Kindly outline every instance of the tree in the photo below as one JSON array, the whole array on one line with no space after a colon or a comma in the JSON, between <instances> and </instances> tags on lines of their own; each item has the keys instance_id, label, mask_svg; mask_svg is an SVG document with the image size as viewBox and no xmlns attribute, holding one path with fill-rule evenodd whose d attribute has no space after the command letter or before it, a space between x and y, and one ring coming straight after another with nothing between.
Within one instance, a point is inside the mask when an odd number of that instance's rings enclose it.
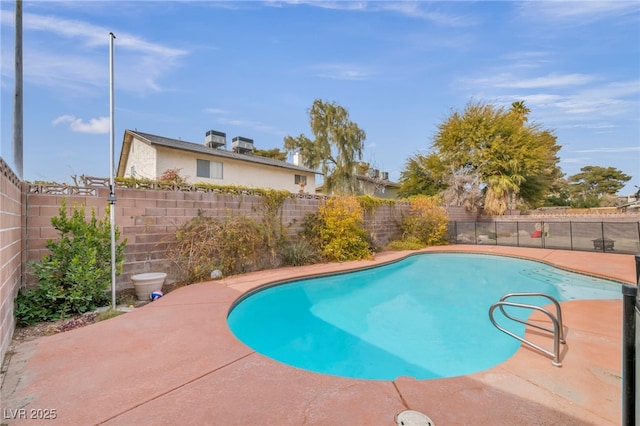
<instances>
[{"instance_id":1,"label":"tree","mask_svg":"<svg viewBox=\"0 0 640 426\"><path fill-rule=\"evenodd\" d=\"M568 179L572 201L572 205L594 207L600 204L597 200L601 199L606 195L615 195L632 177L613 167L586 166L581 168L581 172L571 176Z\"/></svg>"},{"instance_id":2,"label":"tree","mask_svg":"<svg viewBox=\"0 0 640 426\"><path fill-rule=\"evenodd\" d=\"M405 168L401 173L399 195L406 198L416 195L434 196L447 188L444 166L436 154L432 153L427 155L421 154L417 154L413 157L409 158L405 164Z\"/></svg>"},{"instance_id":3,"label":"tree","mask_svg":"<svg viewBox=\"0 0 640 426\"><path fill-rule=\"evenodd\" d=\"M470 168L453 169L452 166L447 178L447 188L443 193L443 202L448 205L455 206L461 206L470 211L475 209L481 205L482 196L480 186L481 182L480 175Z\"/></svg>"},{"instance_id":4,"label":"tree","mask_svg":"<svg viewBox=\"0 0 640 426\"><path fill-rule=\"evenodd\" d=\"M485 212L492 214L502 214L517 198L528 204L542 203L545 195L553 180L547 177L558 172L556 152L561 148L556 144L556 138L550 131L541 129L538 125L526 124L526 115L529 109L518 103L518 114L514 110L506 110L487 104L469 102L462 113L456 111L439 126L433 141L432 147L449 172L454 176L473 176L477 178L484 193L483 201Z\"/></svg>"},{"instance_id":5,"label":"tree","mask_svg":"<svg viewBox=\"0 0 640 426\"><path fill-rule=\"evenodd\" d=\"M538 144L538 149L537 154L540 155L539 172L535 172L526 176L519 189L519 195L521 199L526 200L528 206L534 208L542 206L547 202L549 195L557 189L558 181L562 180L564 175L558 165L558 160L557 153L561 147L556 144L556 137L549 131L544 130L536 133L536 137Z\"/></svg>"},{"instance_id":6,"label":"tree","mask_svg":"<svg viewBox=\"0 0 640 426\"><path fill-rule=\"evenodd\" d=\"M288 154L286 151L281 151L277 148L266 150L259 149L255 148L252 155L258 156L275 159L281 161L286 161Z\"/></svg>"},{"instance_id":7,"label":"tree","mask_svg":"<svg viewBox=\"0 0 640 426\"><path fill-rule=\"evenodd\" d=\"M530 109L525 105L524 101L517 101L512 103L511 107L510 112L514 114L522 120L522 122L527 122L528 120L528 114L530 113Z\"/></svg>"},{"instance_id":8,"label":"tree","mask_svg":"<svg viewBox=\"0 0 640 426\"><path fill-rule=\"evenodd\" d=\"M288 136L284 138L284 148L291 153L297 151L301 154L304 165L312 169L320 169L324 176L325 191L329 194L356 194L358 190L356 175L356 167L362 156L366 134L353 122L349 120L349 114L347 110L333 102L329 103L316 98L309 112L311 130L316 139L312 140L303 134L296 137Z\"/></svg>"},{"instance_id":9,"label":"tree","mask_svg":"<svg viewBox=\"0 0 640 426\"><path fill-rule=\"evenodd\" d=\"M551 185L544 201L543 206L570 206L570 189L567 180L562 177L558 177Z\"/></svg>"}]
</instances>

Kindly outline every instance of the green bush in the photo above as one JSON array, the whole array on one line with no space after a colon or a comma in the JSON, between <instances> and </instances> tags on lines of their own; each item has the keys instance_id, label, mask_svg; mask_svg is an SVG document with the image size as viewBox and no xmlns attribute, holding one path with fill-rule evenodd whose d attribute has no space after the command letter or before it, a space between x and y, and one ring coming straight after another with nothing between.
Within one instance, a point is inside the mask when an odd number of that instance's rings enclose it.
<instances>
[{"instance_id":1,"label":"green bush","mask_svg":"<svg viewBox=\"0 0 640 426\"><path fill-rule=\"evenodd\" d=\"M318 254L315 248L311 244L304 240L299 241L285 246L281 249L280 255L284 264L291 266L300 266L315 263L318 261Z\"/></svg>"},{"instance_id":2,"label":"green bush","mask_svg":"<svg viewBox=\"0 0 640 426\"><path fill-rule=\"evenodd\" d=\"M111 247L110 222L107 214L103 220L98 220L93 209L90 220L86 221L84 204L78 208L75 204L71 216L67 215L66 201L63 198L58 216L51 219L52 226L60 233L57 239L48 241L46 247L51 253L42 258L40 262L29 263L38 279L39 286L19 293L15 301L15 314L18 324L26 325L41 321L49 321L89 311L109 302L107 291L111 281ZM116 272L121 273L126 241L116 244ZM116 228L116 242L121 234Z\"/></svg>"},{"instance_id":3,"label":"green bush","mask_svg":"<svg viewBox=\"0 0 640 426\"><path fill-rule=\"evenodd\" d=\"M404 217L401 223L401 228L403 232L403 239L407 240L413 238L428 246L446 244L446 239L448 220L446 209L438 204L437 197L417 196L410 200L411 204L408 215Z\"/></svg>"}]
</instances>

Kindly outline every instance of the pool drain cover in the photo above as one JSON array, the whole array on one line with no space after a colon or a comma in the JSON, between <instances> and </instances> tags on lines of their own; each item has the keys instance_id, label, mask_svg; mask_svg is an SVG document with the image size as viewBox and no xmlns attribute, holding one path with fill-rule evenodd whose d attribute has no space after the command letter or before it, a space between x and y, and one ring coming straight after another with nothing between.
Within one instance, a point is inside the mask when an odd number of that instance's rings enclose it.
<instances>
[{"instance_id":1,"label":"pool drain cover","mask_svg":"<svg viewBox=\"0 0 640 426\"><path fill-rule=\"evenodd\" d=\"M406 410L397 414L396 421L398 426L435 426L435 424L429 417L422 413L417 411L411 410Z\"/></svg>"}]
</instances>

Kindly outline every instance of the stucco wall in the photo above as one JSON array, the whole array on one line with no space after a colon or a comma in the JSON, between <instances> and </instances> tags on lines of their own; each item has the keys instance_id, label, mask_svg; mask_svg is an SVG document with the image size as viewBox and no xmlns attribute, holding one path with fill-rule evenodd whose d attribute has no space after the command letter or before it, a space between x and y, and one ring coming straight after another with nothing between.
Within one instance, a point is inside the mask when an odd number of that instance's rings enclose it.
<instances>
[{"instance_id":1,"label":"stucco wall","mask_svg":"<svg viewBox=\"0 0 640 426\"><path fill-rule=\"evenodd\" d=\"M180 175L190 183L196 183L200 182L221 185L242 186L252 188L271 188L279 190L285 190L295 193L301 188L295 184L294 178L295 174L307 176L307 184L304 190L310 193L315 193L315 174L307 173L290 169L269 166L210 155L190 153L166 148L157 147L157 172L158 176L168 169L180 169ZM223 179L197 177L196 168L196 159L219 162L223 164Z\"/></svg>"},{"instance_id":2,"label":"stucco wall","mask_svg":"<svg viewBox=\"0 0 640 426\"><path fill-rule=\"evenodd\" d=\"M138 178L157 179L159 175L156 158L156 149L149 145L134 138L133 139L131 145L131 149L127 158L127 163L125 169L125 176L132 176ZM135 173L132 174L131 166L135 164Z\"/></svg>"},{"instance_id":3,"label":"stucco wall","mask_svg":"<svg viewBox=\"0 0 640 426\"><path fill-rule=\"evenodd\" d=\"M14 312L14 298L21 285L22 268L23 230L24 206L22 196L22 183L7 164L0 157L0 288L0 362L1 362L11 341L15 327Z\"/></svg>"}]
</instances>

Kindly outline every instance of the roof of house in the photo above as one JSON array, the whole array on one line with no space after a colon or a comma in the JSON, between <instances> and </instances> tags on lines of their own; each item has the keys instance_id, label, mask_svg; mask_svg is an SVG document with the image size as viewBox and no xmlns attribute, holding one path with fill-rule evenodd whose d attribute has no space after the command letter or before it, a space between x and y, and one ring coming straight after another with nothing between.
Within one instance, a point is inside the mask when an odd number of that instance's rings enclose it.
<instances>
[{"instance_id":1,"label":"roof of house","mask_svg":"<svg viewBox=\"0 0 640 426\"><path fill-rule=\"evenodd\" d=\"M242 154L220 149L207 147L204 143L200 144L165 137L137 131L125 130L124 138L118 166L118 176L124 176L129 151L129 147L134 137L150 144L183 151L187 151L199 154L255 163L264 165L289 169L307 173L321 174L321 173L309 168L266 157L264 157L248 154Z\"/></svg>"},{"instance_id":2,"label":"roof of house","mask_svg":"<svg viewBox=\"0 0 640 426\"><path fill-rule=\"evenodd\" d=\"M369 182L376 184L381 184L385 187L392 188L400 188L401 185L399 183L387 180L383 180L378 178L373 178L369 176L365 175L358 175L356 176L357 180Z\"/></svg>"},{"instance_id":3,"label":"roof of house","mask_svg":"<svg viewBox=\"0 0 640 426\"><path fill-rule=\"evenodd\" d=\"M355 178L359 181L369 182L375 185L382 185L382 187L392 189L398 189L402 186L399 183L387 180L378 179L372 178L366 175L362 175L358 174ZM322 193L324 190L324 184L316 185L316 193Z\"/></svg>"}]
</instances>

